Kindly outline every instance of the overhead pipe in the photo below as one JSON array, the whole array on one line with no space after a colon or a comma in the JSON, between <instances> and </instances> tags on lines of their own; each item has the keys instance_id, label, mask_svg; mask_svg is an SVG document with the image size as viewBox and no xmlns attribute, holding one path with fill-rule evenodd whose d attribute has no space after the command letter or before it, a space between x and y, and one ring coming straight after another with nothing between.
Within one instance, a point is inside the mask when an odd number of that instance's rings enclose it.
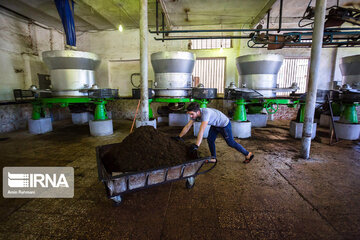
<instances>
[{"instance_id":1,"label":"overhead pipe","mask_svg":"<svg viewBox=\"0 0 360 240\"><path fill-rule=\"evenodd\" d=\"M164 4L163 0L159 0L160 6L161 4L162 12L163 13L164 13L165 18L167 22L167 26L170 28L172 28L172 25L170 19L165 3Z\"/></svg>"},{"instance_id":2,"label":"overhead pipe","mask_svg":"<svg viewBox=\"0 0 360 240\"><path fill-rule=\"evenodd\" d=\"M159 35L159 29L158 14L158 0L156 0L156 34Z\"/></svg>"},{"instance_id":3,"label":"overhead pipe","mask_svg":"<svg viewBox=\"0 0 360 240\"><path fill-rule=\"evenodd\" d=\"M316 0L315 14L313 40L311 50L310 71L310 75L308 88L305 106L305 115L303 127L302 148L302 155L304 159L308 159L310 155L311 139L312 133L317 91L317 83L320 76L320 69L321 51L323 43L323 39L325 19L326 7L327 0Z\"/></svg>"},{"instance_id":4,"label":"overhead pipe","mask_svg":"<svg viewBox=\"0 0 360 240\"><path fill-rule=\"evenodd\" d=\"M165 15L162 11L162 29L163 33L162 34L162 40L163 38L162 42L164 42L165 34L164 30L165 32L165 26L164 15Z\"/></svg>"},{"instance_id":5,"label":"overhead pipe","mask_svg":"<svg viewBox=\"0 0 360 240\"><path fill-rule=\"evenodd\" d=\"M269 9L267 13L267 23L266 28L269 29L270 19L270 15L271 9ZM268 35L269 31L266 31L266 35Z\"/></svg>"},{"instance_id":6,"label":"overhead pipe","mask_svg":"<svg viewBox=\"0 0 360 240\"><path fill-rule=\"evenodd\" d=\"M142 122L149 121L149 110L148 87L148 13L147 15L148 7L148 0L139 0L140 6L140 27L139 25L140 31L140 54L141 76L141 109L140 116Z\"/></svg>"},{"instance_id":7,"label":"overhead pipe","mask_svg":"<svg viewBox=\"0 0 360 240\"><path fill-rule=\"evenodd\" d=\"M279 32L277 33L281 32L282 24L282 18L283 4L283 0L280 0L280 4L279 15L279 27L277 32Z\"/></svg>"},{"instance_id":8,"label":"overhead pipe","mask_svg":"<svg viewBox=\"0 0 360 240\"><path fill-rule=\"evenodd\" d=\"M159 33L169 33L167 34L176 33L202 33L207 32L205 33L218 32L261 32L265 31L272 32L276 32L279 30L277 29L270 29L266 28L268 29L219 29L199 30L167 30L159 31ZM311 32L315 29L309 28L284 28L280 30L283 32L295 32L299 31L306 32ZM327 28L323 31L327 32L330 31L355 31L360 30L360 28ZM150 30L148 31L151 33L157 33L156 31Z\"/></svg>"},{"instance_id":9,"label":"overhead pipe","mask_svg":"<svg viewBox=\"0 0 360 240\"><path fill-rule=\"evenodd\" d=\"M311 42L287 42L267 41L265 42L261 41L257 42L254 38L253 36L247 35L245 36L176 36L164 38L158 38L154 37L154 39L159 41L159 40L163 41L168 40L185 40L206 39L253 39L254 44L281 44L302 45L311 45ZM347 37L333 37L337 35L343 36L342 35L350 36L359 35L360 35L360 32L345 32L347 33L339 32L325 32L324 35L329 36L331 36L332 40L351 40ZM354 42L347 42L349 43L341 42L324 42L323 45L332 44L343 44L358 45L358 43ZM314 33L304 33L305 36L310 36ZM312 38L307 38L303 40L312 40ZM290 32L287 36L291 36Z\"/></svg>"},{"instance_id":10,"label":"overhead pipe","mask_svg":"<svg viewBox=\"0 0 360 240\"><path fill-rule=\"evenodd\" d=\"M155 40L159 40L163 41L170 40L190 40L207 39L248 39L252 37L250 36L202 36L196 36L192 37L183 36L179 37L175 37L159 38L154 37Z\"/></svg>"}]
</instances>

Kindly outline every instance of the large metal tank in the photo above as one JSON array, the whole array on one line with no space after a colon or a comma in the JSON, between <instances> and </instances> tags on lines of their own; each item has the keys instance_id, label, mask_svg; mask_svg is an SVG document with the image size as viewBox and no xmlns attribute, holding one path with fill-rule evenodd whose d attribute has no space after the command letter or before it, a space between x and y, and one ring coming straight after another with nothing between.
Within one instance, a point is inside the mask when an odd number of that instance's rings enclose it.
<instances>
[{"instance_id":1,"label":"large metal tank","mask_svg":"<svg viewBox=\"0 0 360 240\"><path fill-rule=\"evenodd\" d=\"M42 53L43 60L50 70L52 90L53 96L69 97L87 96L86 90L91 88L95 83L95 71L101 60L95 53L69 50L56 50L54 51L47 51Z\"/></svg>"},{"instance_id":2,"label":"large metal tank","mask_svg":"<svg viewBox=\"0 0 360 240\"><path fill-rule=\"evenodd\" d=\"M195 55L189 52L181 52L177 51L175 52L159 52L151 54L151 62L154 70L155 76L154 89L156 93L156 96L169 97L186 97L191 94L192 74L195 62Z\"/></svg>"},{"instance_id":3,"label":"large metal tank","mask_svg":"<svg viewBox=\"0 0 360 240\"><path fill-rule=\"evenodd\" d=\"M241 56L236 58L236 64L240 77L241 83L239 87L244 87L255 90L262 95L257 97L276 97L276 92L269 90L260 90L263 89L271 89L277 87L277 75L279 71L284 59L282 55L274 54L257 54L253 55L247 55Z\"/></svg>"},{"instance_id":4,"label":"large metal tank","mask_svg":"<svg viewBox=\"0 0 360 240\"><path fill-rule=\"evenodd\" d=\"M340 69L343 76L343 84L347 84L353 89L355 89L360 90L360 55L352 55L354 56L343 57L340 62Z\"/></svg>"}]
</instances>

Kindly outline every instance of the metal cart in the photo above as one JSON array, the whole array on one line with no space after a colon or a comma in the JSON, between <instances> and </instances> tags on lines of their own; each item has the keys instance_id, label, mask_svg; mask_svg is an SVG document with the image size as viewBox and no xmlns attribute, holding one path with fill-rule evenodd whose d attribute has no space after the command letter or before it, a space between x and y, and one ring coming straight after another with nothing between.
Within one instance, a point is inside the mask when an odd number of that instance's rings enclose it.
<instances>
[{"instance_id":1,"label":"metal cart","mask_svg":"<svg viewBox=\"0 0 360 240\"><path fill-rule=\"evenodd\" d=\"M104 147L107 147L113 144L96 147L96 154L99 180L104 183L107 195L111 199L117 204L121 203L123 194L159 185L179 180L186 179L186 187L189 189L193 187L195 183L195 176L206 173L210 171L215 167L217 162L209 157L193 160L174 166L158 168L135 172L120 173L116 174L107 172L103 164L101 157L101 152ZM203 167L204 169L200 171Z\"/></svg>"}]
</instances>

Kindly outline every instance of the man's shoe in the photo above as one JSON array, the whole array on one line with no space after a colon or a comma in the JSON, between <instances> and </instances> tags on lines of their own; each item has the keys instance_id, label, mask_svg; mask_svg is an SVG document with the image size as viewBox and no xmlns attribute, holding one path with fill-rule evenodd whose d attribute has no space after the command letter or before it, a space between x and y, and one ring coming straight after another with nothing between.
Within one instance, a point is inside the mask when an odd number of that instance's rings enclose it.
<instances>
[{"instance_id":1,"label":"man's shoe","mask_svg":"<svg viewBox=\"0 0 360 240\"><path fill-rule=\"evenodd\" d=\"M244 161L242 162L246 164L249 163L250 163L250 161L254 158L254 154L252 152L248 152L250 153L246 156Z\"/></svg>"}]
</instances>

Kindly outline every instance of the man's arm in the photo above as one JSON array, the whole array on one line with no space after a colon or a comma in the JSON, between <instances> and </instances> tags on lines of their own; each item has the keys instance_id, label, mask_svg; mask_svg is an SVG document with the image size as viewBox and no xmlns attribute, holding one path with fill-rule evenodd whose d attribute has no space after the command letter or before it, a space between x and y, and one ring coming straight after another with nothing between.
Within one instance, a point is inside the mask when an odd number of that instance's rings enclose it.
<instances>
[{"instance_id":1,"label":"man's arm","mask_svg":"<svg viewBox=\"0 0 360 240\"><path fill-rule=\"evenodd\" d=\"M191 119L190 120L184 127L179 135L179 137L183 137L189 130L193 124L194 121Z\"/></svg>"},{"instance_id":2,"label":"man's arm","mask_svg":"<svg viewBox=\"0 0 360 240\"><path fill-rule=\"evenodd\" d=\"M202 122L201 123L200 128L198 134L196 144L198 146L200 146L201 143L203 138L203 135L207 125L208 125L208 121L204 121Z\"/></svg>"}]
</instances>

